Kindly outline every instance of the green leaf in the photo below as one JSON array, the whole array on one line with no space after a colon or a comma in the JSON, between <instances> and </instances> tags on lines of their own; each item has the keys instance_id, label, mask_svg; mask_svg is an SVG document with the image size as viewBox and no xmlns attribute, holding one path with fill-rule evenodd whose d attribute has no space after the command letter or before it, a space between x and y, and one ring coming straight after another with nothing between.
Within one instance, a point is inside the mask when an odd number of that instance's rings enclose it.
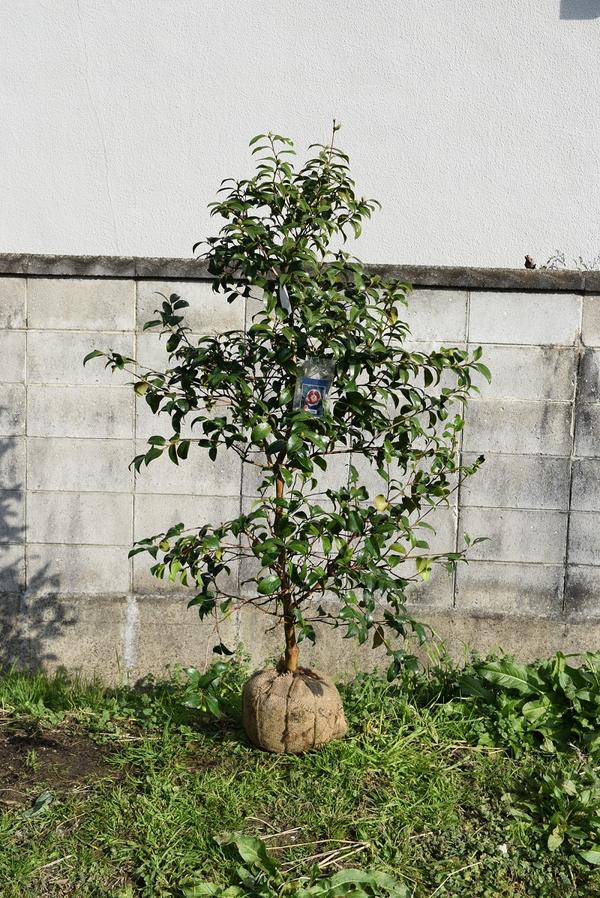
<instances>
[{"instance_id":1,"label":"green leaf","mask_svg":"<svg viewBox=\"0 0 600 898\"><path fill-rule=\"evenodd\" d=\"M474 366L486 379L490 384L492 379L491 373L488 367L484 364L478 361Z\"/></svg>"},{"instance_id":2,"label":"green leaf","mask_svg":"<svg viewBox=\"0 0 600 898\"><path fill-rule=\"evenodd\" d=\"M549 835L547 839L547 845L548 849L552 852L556 850L563 844L564 839L564 835L556 826Z\"/></svg>"},{"instance_id":3,"label":"green leaf","mask_svg":"<svg viewBox=\"0 0 600 898\"><path fill-rule=\"evenodd\" d=\"M591 864L596 865L600 865L600 846L597 846L592 849L585 850L579 852L579 855L586 861Z\"/></svg>"},{"instance_id":4,"label":"green leaf","mask_svg":"<svg viewBox=\"0 0 600 898\"><path fill-rule=\"evenodd\" d=\"M271 574L268 576L257 581L257 591L262 595L270 595L276 592L281 587L281 579L275 574Z\"/></svg>"},{"instance_id":5,"label":"green leaf","mask_svg":"<svg viewBox=\"0 0 600 898\"><path fill-rule=\"evenodd\" d=\"M180 459L185 460L188 456L190 445L190 440L183 440L177 444L177 453Z\"/></svg>"},{"instance_id":6,"label":"green leaf","mask_svg":"<svg viewBox=\"0 0 600 898\"><path fill-rule=\"evenodd\" d=\"M208 709L212 715L216 716L220 716L221 711L218 699L215 695L209 692L205 692L204 697L205 702Z\"/></svg>"},{"instance_id":7,"label":"green leaf","mask_svg":"<svg viewBox=\"0 0 600 898\"><path fill-rule=\"evenodd\" d=\"M423 580L424 582L428 582L430 578L432 570L431 562L429 558L422 557L418 557L415 559L417 572Z\"/></svg>"},{"instance_id":8,"label":"green leaf","mask_svg":"<svg viewBox=\"0 0 600 898\"><path fill-rule=\"evenodd\" d=\"M468 674L463 674L460 678L459 683L461 690L468 695L474 696L483 700L491 705L493 701L493 695L483 684L479 679Z\"/></svg>"},{"instance_id":9,"label":"green leaf","mask_svg":"<svg viewBox=\"0 0 600 898\"><path fill-rule=\"evenodd\" d=\"M224 643L220 642L218 645L213 647L212 651L216 654L221 655L230 656L234 655L234 651L229 649Z\"/></svg>"},{"instance_id":10,"label":"green leaf","mask_svg":"<svg viewBox=\"0 0 600 898\"><path fill-rule=\"evenodd\" d=\"M240 857L248 864L252 867L272 875L277 873L278 867L274 860L268 856L265 844L260 840L256 838L238 833L234 833L232 839L238 850Z\"/></svg>"},{"instance_id":11,"label":"green leaf","mask_svg":"<svg viewBox=\"0 0 600 898\"><path fill-rule=\"evenodd\" d=\"M84 367L87 363L87 362L95 358L102 357L106 354L104 352L97 350L93 350L84 357L83 362Z\"/></svg>"},{"instance_id":12,"label":"green leaf","mask_svg":"<svg viewBox=\"0 0 600 898\"><path fill-rule=\"evenodd\" d=\"M512 689L523 695L540 692L539 678L532 669L526 665L510 659L502 659L498 661L491 661L477 666L477 672L491 683L507 689Z\"/></svg>"},{"instance_id":13,"label":"green leaf","mask_svg":"<svg viewBox=\"0 0 600 898\"><path fill-rule=\"evenodd\" d=\"M24 817L33 817L38 815L47 809L54 799L54 796L52 792L45 790L35 800L32 807L22 812Z\"/></svg>"},{"instance_id":14,"label":"green leaf","mask_svg":"<svg viewBox=\"0 0 600 898\"><path fill-rule=\"evenodd\" d=\"M258 444L262 443L271 436L272 432L271 425L267 422L262 422L253 427L251 434L251 441Z\"/></svg>"}]
</instances>

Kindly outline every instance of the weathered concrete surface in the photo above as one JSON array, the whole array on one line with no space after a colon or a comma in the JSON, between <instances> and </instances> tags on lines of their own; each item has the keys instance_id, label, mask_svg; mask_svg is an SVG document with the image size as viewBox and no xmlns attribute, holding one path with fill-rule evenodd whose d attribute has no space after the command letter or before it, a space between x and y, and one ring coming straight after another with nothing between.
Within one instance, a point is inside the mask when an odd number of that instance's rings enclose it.
<instances>
[{"instance_id":1,"label":"weathered concrete surface","mask_svg":"<svg viewBox=\"0 0 600 898\"><path fill-rule=\"evenodd\" d=\"M464 450L474 453L484 453L502 451L510 454L568 456L571 449L571 434L572 408L570 403L532 401L490 400L472 399L467 407L465 417Z\"/></svg>"},{"instance_id":2,"label":"weathered concrete surface","mask_svg":"<svg viewBox=\"0 0 600 898\"><path fill-rule=\"evenodd\" d=\"M63 665L113 679L162 672L172 664L206 664L214 636L211 622L199 623L195 611L184 608L194 590L151 577L149 556L126 557L133 540L160 532L179 521L189 526L231 518L250 505L257 489L252 470L242 473L237 459L221 456L215 464L193 446L188 460L177 469L163 458L135 475L127 466L150 434L170 432L167 419L153 416L142 398L131 395L129 373L109 374L99 360L82 367L83 355L95 348L110 348L160 368L167 360L163 341L141 329L160 299L155 292L178 293L192 303L189 318L196 334L242 327L256 301L230 306L211 291L204 268L194 260L0 256L0 448L0 663ZM438 345L480 346L494 379L469 406L461 450L465 463L484 452L488 460L476 477L460 485L448 509L436 511L432 550L443 551L462 545L464 532L489 538L472 551L470 564L451 576L436 567L428 585L417 580L408 593L414 615L434 621L459 658L466 642L481 651L500 645L525 658L560 648L594 648L600 634L600 284L597 273L376 266L372 271L413 280L417 286L405 316L411 322L413 352ZM342 628L327 631L315 647L302 645L303 659L310 665L336 675L385 662L380 653L344 639ZM280 634L265 631L265 617L247 610L230 618L222 632L230 644L242 641L257 667L281 654ZM347 476L346 462L338 456L318 484L321 490ZM236 592L250 568L230 573L227 584ZM369 489L379 491L380 481L357 461Z\"/></svg>"},{"instance_id":3,"label":"weathered concrete surface","mask_svg":"<svg viewBox=\"0 0 600 898\"><path fill-rule=\"evenodd\" d=\"M525 345L573 345L580 323L582 298L578 295L522 293L518 292L498 293L488 291L471 293L469 323L469 340L473 342Z\"/></svg>"},{"instance_id":4,"label":"weathered concrete surface","mask_svg":"<svg viewBox=\"0 0 600 898\"><path fill-rule=\"evenodd\" d=\"M371 264L366 267L373 274L399 279L415 287L454 288L473 290L496 290L574 292L580 291L593 293L600 291L600 277L597 271L534 269L490 268L385 264ZM165 280L205 280L209 277L206 264L195 258L177 258L112 256L0 253L0 274L23 276L64 277L147 278Z\"/></svg>"},{"instance_id":5,"label":"weathered concrete surface","mask_svg":"<svg viewBox=\"0 0 600 898\"><path fill-rule=\"evenodd\" d=\"M593 295L589 296L585 296L583 300L582 325L582 342L587 346L600 346L600 295Z\"/></svg>"},{"instance_id":6,"label":"weathered concrete surface","mask_svg":"<svg viewBox=\"0 0 600 898\"><path fill-rule=\"evenodd\" d=\"M27 295L27 306L28 326L33 329L49 330L53 329L66 330L132 331L134 327L135 303L135 284L134 280L58 278L29 279Z\"/></svg>"},{"instance_id":7,"label":"weathered concrete surface","mask_svg":"<svg viewBox=\"0 0 600 898\"><path fill-rule=\"evenodd\" d=\"M570 458L564 457L517 454L486 453L485 465L478 476L467 479L461 489L461 503L463 507L480 506L495 508L524 508L568 510L569 496ZM472 464L477 457L476 453L463 452L463 458L467 464Z\"/></svg>"},{"instance_id":8,"label":"weathered concrete surface","mask_svg":"<svg viewBox=\"0 0 600 898\"><path fill-rule=\"evenodd\" d=\"M191 304L185 311L186 323L195 334L210 334L233 330L241 330L244 326L244 304L240 302L229 304L225 301L223 295L213 291L210 281L199 281L195 283L171 282L165 285L164 281L142 281L138 283L137 316L137 326L141 330L145 322L158 318L154 311L160 308L165 296L176 294Z\"/></svg>"}]
</instances>

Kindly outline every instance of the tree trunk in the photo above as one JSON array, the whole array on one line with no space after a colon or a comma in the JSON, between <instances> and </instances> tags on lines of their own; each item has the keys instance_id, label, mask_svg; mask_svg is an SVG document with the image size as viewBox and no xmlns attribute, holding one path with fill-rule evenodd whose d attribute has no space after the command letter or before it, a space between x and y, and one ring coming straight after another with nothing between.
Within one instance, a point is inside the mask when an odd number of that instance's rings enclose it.
<instances>
[{"instance_id":1,"label":"tree trunk","mask_svg":"<svg viewBox=\"0 0 600 898\"><path fill-rule=\"evenodd\" d=\"M285 671L293 673L298 669L299 650L296 639L294 611L289 581L287 576L285 551L280 557L280 577L282 588L282 599L284 614L284 626L285 642L284 667ZM278 499L283 497L283 491L284 483L282 477L276 476L276 495ZM278 507L275 512L275 530L277 530L277 522L282 512Z\"/></svg>"}]
</instances>

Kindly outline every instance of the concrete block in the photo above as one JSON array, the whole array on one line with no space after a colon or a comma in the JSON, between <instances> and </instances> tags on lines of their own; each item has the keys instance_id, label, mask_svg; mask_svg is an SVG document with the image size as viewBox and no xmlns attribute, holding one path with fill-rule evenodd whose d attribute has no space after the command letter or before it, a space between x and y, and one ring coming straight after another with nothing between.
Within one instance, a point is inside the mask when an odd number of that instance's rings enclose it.
<instances>
[{"instance_id":1,"label":"concrete block","mask_svg":"<svg viewBox=\"0 0 600 898\"><path fill-rule=\"evenodd\" d=\"M116 545L130 547L133 539L133 495L125 493L98 493L30 492L27 501L28 540L35 543L49 543L103 545Z\"/></svg>"},{"instance_id":2,"label":"concrete block","mask_svg":"<svg viewBox=\"0 0 600 898\"><path fill-rule=\"evenodd\" d=\"M457 378L450 370L446 369L440 378L439 383L435 383L425 387L424 378L422 371L415 377L411 377L410 384L425 391L428 396L439 396L444 388L457 390ZM419 353L427 356L448 346L440 341L419 341L407 340L402 345L406 351L412 353ZM463 342L453 342L452 347L461 350L467 350L467 345ZM388 405L389 414L393 416L398 412L391 401ZM476 385L481 381L485 381L482 375L476 374L474 380Z\"/></svg>"},{"instance_id":3,"label":"concrete block","mask_svg":"<svg viewBox=\"0 0 600 898\"><path fill-rule=\"evenodd\" d=\"M600 347L600 295L589 295L583 297L582 326L582 342L587 346L596 346Z\"/></svg>"},{"instance_id":4,"label":"concrete block","mask_svg":"<svg viewBox=\"0 0 600 898\"><path fill-rule=\"evenodd\" d=\"M21 384L2 384L0 387L0 436L19 436L25 433L25 386Z\"/></svg>"},{"instance_id":5,"label":"concrete block","mask_svg":"<svg viewBox=\"0 0 600 898\"><path fill-rule=\"evenodd\" d=\"M586 348L581 358L579 372L579 377L577 398L578 402L587 403L599 402L600 398L600 349Z\"/></svg>"},{"instance_id":6,"label":"concrete block","mask_svg":"<svg viewBox=\"0 0 600 898\"><path fill-rule=\"evenodd\" d=\"M112 372L105 368L105 361L100 358L92 359L84 368L83 359L91 350L113 351L132 358L133 350L133 335L43 331L33 331L28 334L28 382L46 384L95 385L112 386L121 385L134 381L132 375L125 371Z\"/></svg>"},{"instance_id":7,"label":"concrete block","mask_svg":"<svg viewBox=\"0 0 600 898\"><path fill-rule=\"evenodd\" d=\"M66 668L70 673L99 679L104 683L116 683L124 681L124 674L122 661L125 602L124 597L110 596L75 596L53 595L48 597L30 596L26 601L27 633L29 640L32 667L43 666L46 670L53 671L59 668Z\"/></svg>"},{"instance_id":8,"label":"concrete block","mask_svg":"<svg viewBox=\"0 0 600 898\"><path fill-rule=\"evenodd\" d=\"M575 443L575 455L586 457L600 457L600 404L578 404L576 408Z\"/></svg>"},{"instance_id":9,"label":"concrete block","mask_svg":"<svg viewBox=\"0 0 600 898\"><path fill-rule=\"evenodd\" d=\"M253 554L248 554L243 556L240 560L238 572L239 582L239 594L244 597L256 596L256 585L251 581L256 579L261 571L261 567L257 558ZM248 546L245 540L244 545ZM250 548L247 553L251 553Z\"/></svg>"},{"instance_id":10,"label":"concrete block","mask_svg":"<svg viewBox=\"0 0 600 898\"><path fill-rule=\"evenodd\" d=\"M570 345L574 343L579 330L581 307L581 297L573 294L491 292L472 292L470 302L469 327L469 339L471 343L483 344L487 343L549 345Z\"/></svg>"},{"instance_id":11,"label":"concrete block","mask_svg":"<svg viewBox=\"0 0 600 898\"><path fill-rule=\"evenodd\" d=\"M195 608L188 609L186 598L170 596L149 596L135 599L138 618L136 639L130 654L128 669L131 678L140 677L148 674L163 675L176 666L204 669L217 658L211 649L222 641L231 649L235 649L238 641L238 626L236 614L216 627L212 617L201 621Z\"/></svg>"},{"instance_id":12,"label":"concrete block","mask_svg":"<svg viewBox=\"0 0 600 898\"><path fill-rule=\"evenodd\" d=\"M188 458L177 466L172 463L166 455L151 462L148 467L143 465L136 477L136 493L184 494L216 496L239 496L241 481L241 462L233 451L223 449L219 453L215 462L210 460L205 450L192 445ZM139 440L136 445L136 452L140 454L148 450L148 444Z\"/></svg>"},{"instance_id":13,"label":"concrete block","mask_svg":"<svg viewBox=\"0 0 600 898\"><path fill-rule=\"evenodd\" d=\"M126 440L66 439L30 437L28 441L27 480L29 490L61 490L77 492L127 492L132 488L133 476L128 466L133 456L133 442Z\"/></svg>"},{"instance_id":14,"label":"concrete block","mask_svg":"<svg viewBox=\"0 0 600 898\"><path fill-rule=\"evenodd\" d=\"M140 372L148 370L163 371L172 365L169 361L169 354L166 349L167 337L156 332L147 332L136 334L136 352L135 356L139 366ZM197 338L190 335L190 339L197 339Z\"/></svg>"},{"instance_id":15,"label":"concrete block","mask_svg":"<svg viewBox=\"0 0 600 898\"><path fill-rule=\"evenodd\" d=\"M14 666L18 669L28 668L31 664L30 645L26 630L28 622L24 607L23 597L18 594L2 593L0 589L0 672Z\"/></svg>"},{"instance_id":16,"label":"concrete block","mask_svg":"<svg viewBox=\"0 0 600 898\"><path fill-rule=\"evenodd\" d=\"M241 299L229 305L226 300L226 294L213 292L211 282L195 281L168 282L154 281L137 281L137 325L140 330L147 321L158 319L155 310L160 308L164 300L160 293L168 297L172 294L176 294L190 303L189 308L183 310L186 325L195 333L208 334L243 329L245 305Z\"/></svg>"},{"instance_id":17,"label":"concrete block","mask_svg":"<svg viewBox=\"0 0 600 898\"><path fill-rule=\"evenodd\" d=\"M462 534L467 533L471 538L480 537L487 537L487 541L476 545L468 555L474 560L560 564L564 563L566 546L567 515L563 512L548 510L476 508L466 508L461 511L459 526L459 535L462 541Z\"/></svg>"},{"instance_id":18,"label":"concrete block","mask_svg":"<svg viewBox=\"0 0 600 898\"><path fill-rule=\"evenodd\" d=\"M2 330L0 333L0 383L23 383L25 379L25 361L26 339L25 332L19 331Z\"/></svg>"},{"instance_id":19,"label":"concrete block","mask_svg":"<svg viewBox=\"0 0 600 898\"><path fill-rule=\"evenodd\" d=\"M25 494L23 491L15 491L0 489L0 542L14 544L25 542L24 514ZM4 567L0 566L0 578L2 575Z\"/></svg>"},{"instance_id":20,"label":"concrete block","mask_svg":"<svg viewBox=\"0 0 600 898\"><path fill-rule=\"evenodd\" d=\"M386 493L387 483L379 475L376 466L370 464L364 457L352 456L351 462L357 470L359 475L359 485L365 485L371 498L381 493ZM389 474L404 484L414 476L410 469L406 474L398 464L394 463L389 466ZM457 492L449 494L448 502L451 507L457 504ZM425 471L430 470L431 466L427 459L419 463L419 468ZM457 478L453 475L449 475L449 480L453 487L457 484Z\"/></svg>"},{"instance_id":21,"label":"concrete block","mask_svg":"<svg viewBox=\"0 0 600 898\"><path fill-rule=\"evenodd\" d=\"M444 642L448 652L458 663L463 663L469 652L476 650L481 656L491 653L506 652L526 661L549 657L558 651L568 653L573 652L596 651L600 640L600 622L594 621L560 620L554 615L547 617L539 615L528 617L510 615L475 613L471 608L459 613L457 608L452 610L427 613L426 620Z\"/></svg>"},{"instance_id":22,"label":"concrete block","mask_svg":"<svg viewBox=\"0 0 600 898\"><path fill-rule=\"evenodd\" d=\"M466 340L467 302L467 292L463 290L440 290L416 289L408 298L408 306L399 305L398 310L399 318L409 324L411 333L410 339L417 341L426 341L433 340L440 341L447 346Z\"/></svg>"},{"instance_id":23,"label":"concrete block","mask_svg":"<svg viewBox=\"0 0 600 898\"><path fill-rule=\"evenodd\" d=\"M593 511L600 512L600 458L585 458L573 460L572 472L571 503L571 509L575 511Z\"/></svg>"},{"instance_id":24,"label":"concrete block","mask_svg":"<svg viewBox=\"0 0 600 898\"><path fill-rule=\"evenodd\" d=\"M196 258L145 257L133 257L135 276L139 278L153 278L157 277L166 278L191 279L211 280L206 264L203 260Z\"/></svg>"},{"instance_id":25,"label":"concrete block","mask_svg":"<svg viewBox=\"0 0 600 898\"><path fill-rule=\"evenodd\" d=\"M186 596L188 601L196 594L197 590L193 581L189 580L187 586L182 584L179 579L170 580L168 575L163 578L155 577L150 570L154 562L151 556L146 553L141 553L133 558L133 590L136 595L150 596L169 595ZM236 558L230 565L230 573L224 572L219 578L219 588L229 595L239 595L239 563Z\"/></svg>"},{"instance_id":26,"label":"concrete block","mask_svg":"<svg viewBox=\"0 0 600 898\"><path fill-rule=\"evenodd\" d=\"M434 564L430 578L426 583L419 576L406 589L407 607L416 619L420 621L420 613L423 608L449 608L453 607L454 591L454 577L441 564ZM405 575L404 566L398 570L400 577ZM450 550L450 546L445 547Z\"/></svg>"},{"instance_id":27,"label":"concrete block","mask_svg":"<svg viewBox=\"0 0 600 898\"><path fill-rule=\"evenodd\" d=\"M559 614L561 610L564 570L563 565L523 564L472 561L468 565L460 564L457 570L456 593L456 607L462 610L470 609L474 611L529 616Z\"/></svg>"},{"instance_id":28,"label":"concrete block","mask_svg":"<svg viewBox=\"0 0 600 898\"><path fill-rule=\"evenodd\" d=\"M371 465L368 460L362 456L354 455L350 457L349 461L356 469L358 473L358 485L366 488L371 498L387 491L387 483L379 475L375 464ZM389 472L391 476L399 476L397 465L390 465ZM338 456L338 458L347 459L349 456ZM346 462L346 468L349 474L348 465Z\"/></svg>"},{"instance_id":29,"label":"concrete block","mask_svg":"<svg viewBox=\"0 0 600 898\"><path fill-rule=\"evenodd\" d=\"M264 302L262 298L262 291L257 288L255 288L261 295L251 296L246 301L245 326L246 330L250 328L254 322L254 316L264 308Z\"/></svg>"},{"instance_id":30,"label":"concrete block","mask_svg":"<svg viewBox=\"0 0 600 898\"><path fill-rule=\"evenodd\" d=\"M23 488L25 483L26 469L25 437L2 437L0 440L0 485L2 489L11 490Z\"/></svg>"},{"instance_id":31,"label":"concrete block","mask_svg":"<svg viewBox=\"0 0 600 898\"><path fill-rule=\"evenodd\" d=\"M135 326L135 281L131 279L83 278L28 278L28 323L30 328L39 329L115 331L132 331Z\"/></svg>"},{"instance_id":32,"label":"concrete block","mask_svg":"<svg viewBox=\"0 0 600 898\"><path fill-rule=\"evenodd\" d=\"M570 616L581 616L585 618L600 618L600 566L581 566L569 563L567 570L564 605L566 614Z\"/></svg>"},{"instance_id":33,"label":"concrete block","mask_svg":"<svg viewBox=\"0 0 600 898\"><path fill-rule=\"evenodd\" d=\"M51 594L89 596L103 594L124 594L130 590L130 569L127 546L92 546L45 544L29 543L26 550L27 570L27 593L36 595Z\"/></svg>"},{"instance_id":34,"label":"concrete block","mask_svg":"<svg viewBox=\"0 0 600 898\"><path fill-rule=\"evenodd\" d=\"M600 513L580 511L572 511L570 515L569 532L568 560L570 564L600 565Z\"/></svg>"},{"instance_id":35,"label":"concrete block","mask_svg":"<svg viewBox=\"0 0 600 898\"><path fill-rule=\"evenodd\" d=\"M24 328L26 325L26 279L23 277L0 277L0 328Z\"/></svg>"},{"instance_id":36,"label":"concrete block","mask_svg":"<svg viewBox=\"0 0 600 898\"><path fill-rule=\"evenodd\" d=\"M434 528L435 533L424 527L417 527L416 532L419 538L429 542L429 550L423 550L429 553L440 553L453 552L455 547L457 528L457 516L455 508L439 506L430 510L423 509L421 513L422 522Z\"/></svg>"},{"instance_id":37,"label":"concrete block","mask_svg":"<svg viewBox=\"0 0 600 898\"><path fill-rule=\"evenodd\" d=\"M488 453L485 458L485 462L476 474L466 479L461 486L461 506L469 506L530 508L568 510L569 497L570 459L549 456L500 454ZM473 464L477 456L472 453L463 453L463 464Z\"/></svg>"},{"instance_id":38,"label":"concrete block","mask_svg":"<svg viewBox=\"0 0 600 898\"><path fill-rule=\"evenodd\" d=\"M486 345L482 360L489 368L492 374L492 381L489 385L483 378L477 381L482 399L507 399L572 401L574 393L575 363L575 352L572 348L548 346L514 346Z\"/></svg>"},{"instance_id":39,"label":"concrete block","mask_svg":"<svg viewBox=\"0 0 600 898\"><path fill-rule=\"evenodd\" d=\"M105 386L101 388L89 386L70 386L33 384L28 387L27 420L27 429L29 436L88 438L100 436L112 439L133 439L133 417L134 393L130 387Z\"/></svg>"},{"instance_id":40,"label":"concrete block","mask_svg":"<svg viewBox=\"0 0 600 898\"><path fill-rule=\"evenodd\" d=\"M472 399L467 405L463 447L465 451L474 453L499 452L505 453L568 456L571 451L571 405L567 403L548 403L531 401L489 400Z\"/></svg>"},{"instance_id":41,"label":"concrete block","mask_svg":"<svg viewBox=\"0 0 600 898\"><path fill-rule=\"evenodd\" d=\"M25 545L5 544L0 544L0 594L13 594L22 591L25 587Z\"/></svg>"},{"instance_id":42,"label":"concrete block","mask_svg":"<svg viewBox=\"0 0 600 898\"><path fill-rule=\"evenodd\" d=\"M20 263L13 262L10 270L19 272L24 271L30 276L37 275L45 277L102 277L119 278L136 276L139 259L134 257L81 255L41 254L30 255L26 254L15 259L21 259Z\"/></svg>"},{"instance_id":43,"label":"concrete block","mask_svg":"<svg viewBox=\"0 0 600 898\"><path fill-rule=\"evenodd\" d=\"M183 522L187 528L200 527L208 523L216 525L238 517L240 505L239 497L219 497L184 495L180 494L166 495L138 494L135 499L134 539L138 540L163 532L175 524Z\"/></svg>"},{"instance_id":44,"label":"concrete block","mask_svg":"<svg viewBox=\"0 0 600 898\"><path fill-rule=\"evenodd\" d=\"M151 436L158 435L170 438L174 433L170 415L164 411L155 415L143 397L135 396L136 435L137 439L146 439ZM181 424L180 435L186 438L201 438L205 435L199 422L193 427L192 423L197 416L206 413L204 407L190 412L187 417ZM215 416L219 413L215 409L212 413L208 413L208 417Z\"/></svg>"}]
</instances>

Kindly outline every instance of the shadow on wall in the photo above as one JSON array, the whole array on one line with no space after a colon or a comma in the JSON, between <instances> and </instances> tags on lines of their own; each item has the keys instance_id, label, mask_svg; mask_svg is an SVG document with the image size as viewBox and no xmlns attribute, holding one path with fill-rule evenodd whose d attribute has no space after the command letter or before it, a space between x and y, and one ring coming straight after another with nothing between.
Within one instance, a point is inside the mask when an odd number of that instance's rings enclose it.
<instances>
[{"instance_id":1,"label":"shadow on wall","mask_svg":"<svg viewBox=\"0 0 600 898\"><path fill-rule=\"evenodd\" d=\"M60 582L56 575L49 575L48 564L34 569L26 581L24 553L25 547L25 530L22 512L24 500L23 486L17 479L18 438L8 437L0 441L0 468L2 475L0 494L0 670L13 666L34 668L57 659L48 648L66 626L72 625L75 621L70 618L58 594Z\"/></svg>"},{"instance_id":2,"label":"shadow on wall","mask_svg":"<svg viewBox=\"0 0 600 898\"><path fill-rule=\"evenodd\" d=\"M600 18L600 0L560 0L560 19L569 20L582 20Z\"/></svg>"}]
</instances>

